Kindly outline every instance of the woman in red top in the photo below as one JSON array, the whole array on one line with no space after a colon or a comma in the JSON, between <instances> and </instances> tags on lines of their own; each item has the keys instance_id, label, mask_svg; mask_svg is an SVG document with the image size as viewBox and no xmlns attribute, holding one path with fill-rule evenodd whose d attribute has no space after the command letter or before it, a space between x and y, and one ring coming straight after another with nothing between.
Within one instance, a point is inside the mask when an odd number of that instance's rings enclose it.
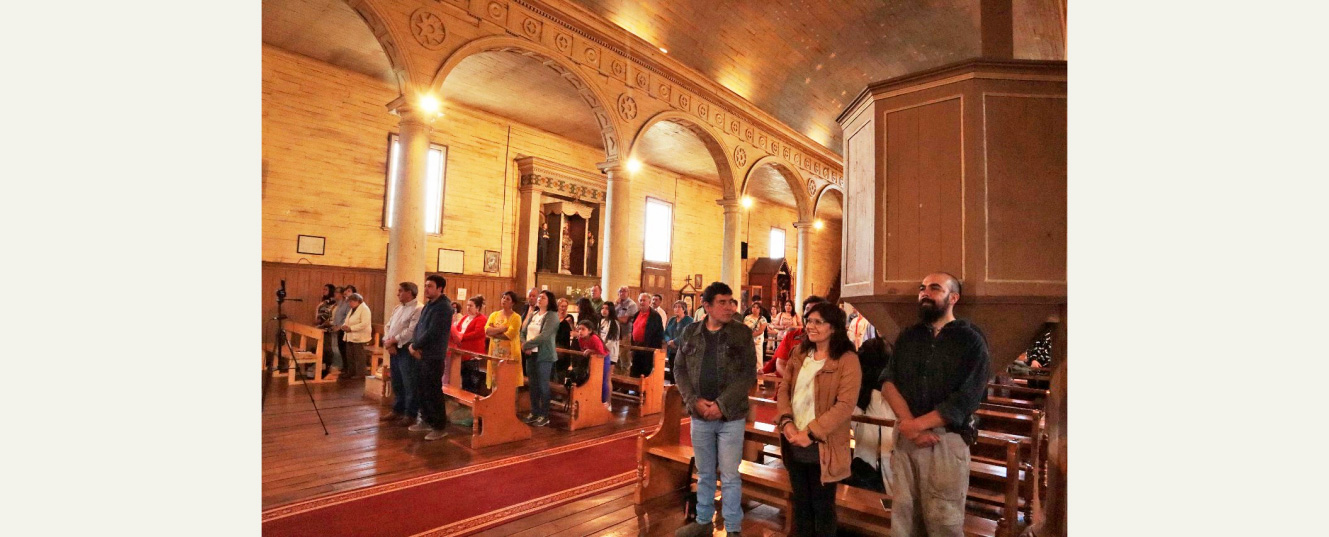
<instances>
[{"instance_id":1,"label":"woman in red top","mask_svg":"<svg viewBox=\"0 0 1329 537\"><path fill-rule=\"evenodd\" d=\"M450 344L456 348L481 354L486 353L486 338L484 329L485 319L481 317L480 313L485 301L483 295L476 295L466 300L464 314L458 318L451 328ZM485 383L485 373L480 361L469 359L463 361L462 368L462 389L476 393L480 393Z\"/></svg>"},{"instance_id":2,"label":"woman in red top","mask_svg":"<svg viewBox=\"0 0 1329 537\"><path fill-rule=\"evenodd\" d=\"M578 323L576 332L579 347L582 351L583 355L589 357L593 352L602 356L603 381L602 390L602 402L607 408L613 410L609 403L610 397L611 357L599 337L594 322L589 319L584 319ZM597 364L589 364L593 367Z\"/></svg>"}]
</instances>

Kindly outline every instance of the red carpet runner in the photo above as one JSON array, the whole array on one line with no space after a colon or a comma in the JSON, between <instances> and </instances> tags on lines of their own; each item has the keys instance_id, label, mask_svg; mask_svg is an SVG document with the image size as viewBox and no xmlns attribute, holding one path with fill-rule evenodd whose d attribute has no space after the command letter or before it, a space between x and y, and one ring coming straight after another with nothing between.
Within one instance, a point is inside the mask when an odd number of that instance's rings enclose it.
<instances>
[{"instance_id":1,"label":"red carpet runner","mask_svg":"<svg viewBox=\"0 0 1329 537\"><path fill-rule=\"evenodd\" d=\"M299 536L432 536L455 535L480 530L606 490L634 482L636 477L636 429L544 451L296 503L264 511L262 517L262 535L272 537Z\"/></svg>"}]
</instances>

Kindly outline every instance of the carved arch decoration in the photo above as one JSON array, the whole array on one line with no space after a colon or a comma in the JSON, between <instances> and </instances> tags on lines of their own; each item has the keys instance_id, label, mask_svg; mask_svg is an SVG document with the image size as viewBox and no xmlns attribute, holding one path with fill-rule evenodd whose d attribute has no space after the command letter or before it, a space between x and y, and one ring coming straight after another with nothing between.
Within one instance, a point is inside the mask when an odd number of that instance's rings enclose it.
<instances>
[{"instance_id":1,"label":"carved arch decoration","mask_svg":"<svg viewBox=\"0 0 1329 537\"><path fill-rule=\"evenodd\" d=\"M833 183L828 183L822 187L815 197L815 202L813 206L813 217L815 218L821 207L823 200L829 192L834 191L838 193L841 201L842 211L845 204L845 193L840 185Z\"/></svg>"},{"instance_id":2,"label":"carved arch decoration","mask_svg":"<svg viewBox=\"0 0 1329 537\"><path fill-rule=\"evenodd\" d=\"M410 74L411 70L407 62L406 58L397 42L398 33L393 32L379 11L367 0L345 0L348 6L352 8L365 23L380 45L386 55L391 68L397 80L399 95L405 95L412 82Z\"/></svg>"},{"instance_id":3,"label":"carved arch decoration","mask_svg":"<svg viewBox=\"0 0 1329 537\"><path fill-rule=\"evenodd\" d=\"M734 169L730 162L730 154L728 149L722 142L723 136L703 120L693 115L676 110L666 110L651 117L637 129L631 143L628 155L634 154L638 144L647 131L657 123L671 122L681 126L696 135L706 148L715 163L720 181L723 187L724 200L737 200L739 193Z\"/></svg>"},{"instance_id":4,"label":"carved arch decoration","mask_svg":"<svg viewBox=\"0 0 1329 537\"><path fill-rule=\"evenodd\" d=\"M773 155L768 155L756 160L747 171L740 189L740 194L745 193L757 169L766 166L772 167L780 176L784 178L794 196L798 215L799 221L810 221L814 213L812 200L808 194L805 184L808 179L798 171L797 167L780 157Z\"/></svg>"},{"instance_id":5,"label":"carved arch decoration","mask_svg":"<svg viewBox=\"0 0 1329 537\"><path fill-rule=\"evenodd\" d=\"M621 144L619 133L625 130L614 119L618 114L619 104L610 108L606 103L619 103L614 99L607 98L599 87L589 82L572 62L559 53L529 40L505 36L490 36L475 39L461 46L446 59L431 81L429 89L442 95L442 85L449 74L465 59L475 54L486 52L511 52L532 58L558 73L573 86L590 108L600 129L607 160L613 160L619 157Z\"/></svg>"}]
</instances>

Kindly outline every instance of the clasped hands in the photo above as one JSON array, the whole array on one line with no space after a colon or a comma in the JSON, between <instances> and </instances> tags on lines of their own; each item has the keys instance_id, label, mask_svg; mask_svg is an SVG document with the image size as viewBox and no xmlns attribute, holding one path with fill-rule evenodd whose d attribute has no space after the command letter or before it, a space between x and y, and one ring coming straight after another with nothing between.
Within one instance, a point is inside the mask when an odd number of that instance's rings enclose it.
<instances>
[{"instance_id":1,"label":"clasped hands","mask_svg":"<svg viewBox=\"0 0 1329 537\"><path fill-rule=\"evenodd\" d=\"M934 433L924 428L919 420L915 419L903 419L897 421L896 428L902 436L912 442L919 447L930 447L939 442L939 437Z\"/></svg>"},{"instance_id":2,"label":"clasped hands","mask_svg":"<svg viewBox=\"0 0 1329 537\"><path fill-rule=\"evenodd\" d=\"M698 414L707 420L718 420L724 417L716 402L706 399L698 398L694 406Z\"/></svg>"},{"instance_id":3,"label":"clasped hands","mask_svg":"<svg viewBox=\"0 0 1329 537\"><path fill-rule=\"evenodd\" d=\"M781 432L789 443L798 447L808 447L813 443L808 430L803 430L801 432L793 422L786 422Z\"/></svg>"}]
</instances>

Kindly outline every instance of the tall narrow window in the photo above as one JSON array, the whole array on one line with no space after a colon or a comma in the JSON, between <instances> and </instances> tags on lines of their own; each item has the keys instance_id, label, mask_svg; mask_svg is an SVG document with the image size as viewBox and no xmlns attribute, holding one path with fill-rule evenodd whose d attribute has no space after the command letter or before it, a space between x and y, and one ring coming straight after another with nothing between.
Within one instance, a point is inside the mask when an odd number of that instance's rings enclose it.
<instances>
[{"instance_id":1,"label":"tall narrow window","mask_svg":"<svg viewBox=\"0 0 1329 537\"><path fill-rule=\"evenodd\" d=\"M775 258L785 258L785 231L781 228L772 227L770 232L769 245L769 252L768 257Z\"/></svg>"},{"instance_id":2,"label":"tall narrow window","mask_svg":"<svg viewBox=\"0 0 1329 537\"><path fill-rule=\"evenodd\" d=\"M426 233L437 234L441 232L441 225L446 155L447 147L431 144L427 159L426 174L427 174L424 192L425 212L425 220L424 224ZM390 134L389 162L386 183L384 206L383 227L391 228L395 218L393 207L395 196L396 179L400 169L400 146L397 134Z\"/></svg>"},{"instance_id":3,"label":"tall narrow window","mask_svg":"<svg viewBox=\"0 0 1329 537\"><path fill-rule=\"evenodd\" d=\"M644 259L648 261L668 263L670 259L672 224L672 206L665 202L651 198L647 198L645 216Z\"/></svg>"}]
</instances>

